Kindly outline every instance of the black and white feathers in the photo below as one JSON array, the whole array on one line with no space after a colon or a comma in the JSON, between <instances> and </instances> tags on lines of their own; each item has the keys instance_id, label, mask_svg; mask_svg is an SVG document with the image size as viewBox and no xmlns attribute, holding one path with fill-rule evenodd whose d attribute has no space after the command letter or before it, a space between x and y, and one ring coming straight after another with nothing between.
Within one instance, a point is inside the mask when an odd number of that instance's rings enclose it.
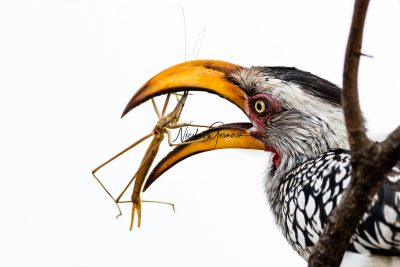
<instances>
[{"instance_id":1,"label":"black and white feathers","mask_svg":"<svg viewBox=\"0 0 400 267\"><path fill-rule=\"evenodd\" d=\"M325 153L302 164L291 171L280 182L275 189L277 193L267 195L277 222L287 240L300 255L307 258L312 246L316 243L329 215L339 202L344 191L347 187L351 178L350 155L347 150L337 149ZM392 172L385 181L375 198L368 211L364 216L351 240L349 251L366 254L389 255L400 255L400 173L398 167L394 167Z\"/></svg>"}]
</instances>

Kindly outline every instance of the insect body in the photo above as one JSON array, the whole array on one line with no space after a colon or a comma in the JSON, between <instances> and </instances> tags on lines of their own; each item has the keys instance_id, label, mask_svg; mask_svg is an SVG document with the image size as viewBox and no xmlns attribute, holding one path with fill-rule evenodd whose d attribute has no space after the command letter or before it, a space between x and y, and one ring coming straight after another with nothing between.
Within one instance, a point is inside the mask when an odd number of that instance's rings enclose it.
<instances>
[{"instance_id":1,"label":"insect body","mask_svg":"<svg viewBox=\"0 0 400 267\"><path fill-rule=\"evenodd\" d=\"M173 146L178 144L172 144L169 129L173 129L183 127L194 126L187 124L178 124L179 119L186 100L188 96L188 92L184 92L174 109L169 114L165 115L168 104L171 95L167 95L162 112L160 113L153 99L152 100L154 108L159 118L159 120L151 133L143 137L119 153L96 168L92 172L93 175L107 193L114 201L117 205L119 212L118 216L122 214L119 204L130 202L132 203L131 220L130 228L132 231L135 214L136 213L138 217L138 227L140 227L141 221L141 206L142 202L148 202L168 204L174 208L173 204L164 202L154 201L141 201L141 192L149 170L158 152L160 145L167 133L169 144ZM116 199L112 195L96 176L96 172L126 152L145 140L153 136L153 138L143 157L138 169L124 189ZM134 181L134 185L130 201L121 201L122 197Z\"/></svg>"}]
</instances>

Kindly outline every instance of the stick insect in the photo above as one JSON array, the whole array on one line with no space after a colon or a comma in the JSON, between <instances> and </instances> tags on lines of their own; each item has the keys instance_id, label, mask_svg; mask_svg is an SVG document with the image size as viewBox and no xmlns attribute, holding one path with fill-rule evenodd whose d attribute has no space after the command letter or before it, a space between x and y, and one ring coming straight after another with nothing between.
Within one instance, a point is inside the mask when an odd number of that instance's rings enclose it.
<instances>
[{"instance_id":1,"label":"stick insect","mask_svg":"<svg viewBox=\"0 0 400 267\"><path fill-rule=\"evenodd\" d=\"M188 92L184 92L174 109L169 114L165 115L170 98L170 94L167 95L161 114L153 98L151 99L156 113L159 119L151 133L143 137L114 156L93 170L92 173L94 177L106 192L113 200L117 205L119 212L118 217L123 214L119 205L121 203L132 203L131 217L130 230L132 230L134 221L135 213L138 215L138 227L140 227L141 221L141 202L147 202L158 203L171 205L175 212L174 204L165 202L155 201L149 201L141 200L141 191L149 170L158 152L160 145L166 133L168 137L168 142L170 146L175 146L181 144L174 144L171 140L170 130L179 128L192 126L195 127L205 127L205 126L183 123L179 124L179 119L186 100L188 96ZM117 198L114 198L108 190L96 176L96 172L140 143L151 137L154 136L143 157L139 167L129 182ZM134 180L134 186L130 201L121 201L122 197L133 182Z\"/></svg>"}]
</instances>

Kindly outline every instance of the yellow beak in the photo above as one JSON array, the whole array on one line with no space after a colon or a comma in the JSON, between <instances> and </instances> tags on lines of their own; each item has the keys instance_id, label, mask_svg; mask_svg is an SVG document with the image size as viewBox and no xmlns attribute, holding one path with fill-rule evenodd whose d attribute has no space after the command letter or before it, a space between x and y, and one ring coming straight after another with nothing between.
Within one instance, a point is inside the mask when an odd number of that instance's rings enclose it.
<instances>
[{"instance_id":1,"label":"yellow beak","mask_svg":"<svg viewBox=\"0 0 400 267\"><path fill-rule=\"evenodd\" d=\"M182 63L162 71L151 79L139 89L129 102L124 111L122 116L126 115L129 111L147 100L159 95L181 91L203 91L216 94L228 100L236 105L244 112L248 115L248 97L244 90L230 81L230 74L238 70L243 67L230 63L221 61L209 60L197 60ZM265 144L261 141L250 134L251 123L234 123L212 128L188 139L185 144L179 146L169 153L154 169L148 178L144 186L144 191L162 174L174 165L188 157L195 154L212 150L230 148L266 150Z\"/></svg>"}]
</instances>

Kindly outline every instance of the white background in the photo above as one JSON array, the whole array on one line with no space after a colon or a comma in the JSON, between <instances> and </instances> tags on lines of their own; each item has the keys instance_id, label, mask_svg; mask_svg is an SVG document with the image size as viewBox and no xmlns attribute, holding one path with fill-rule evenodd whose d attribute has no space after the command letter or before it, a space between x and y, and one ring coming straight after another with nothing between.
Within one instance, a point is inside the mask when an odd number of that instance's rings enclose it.
<instances>
[{"instance_id":1,"label":"white background","mask_svg":"<svg viewBox=\"0 0 400 267\"><path fill-rule=\"evenodd\" d=\"M279 232L267 207L263 186L263 177L268 156L262 152L232 150L209 152L186 160L164 175L142 198L152 200L170 201L176 203L177 213L165 205L143 204L142 228L129 232L129 205L124 206L124 215L116 221L116 207L91 176L92 169L135 140L150 132L156 120L150 103L145 103L120 121L120 114L134 92L152 76L164 69L185 59L183 22L180 5L185 9L187 28L187 56L188 60L199 30L204 26L207 31L198 58L220 59L243 65L279 65L294 66L314 73L340 85L344 53L353 5L353 1L202 1L64 0L0 1L0 105L1 127L0 150L1 155L0 180L0 266L248 266L306 266L305 262L293 252ZM396 0L372 1L366 23L364 52L375 58L362 58L360 78L361 104L367 118L371 136L380 138L399 125L400 55L400 2ZM189 98L182 119L199 123L246 121L245 116L231 104L213 95L197 93ZM141 145L99 174L109 187L120 190L133 173L146 146ZM157 161L171 149L165 145L160 151Z\"/></svg>"}]
</instances>

